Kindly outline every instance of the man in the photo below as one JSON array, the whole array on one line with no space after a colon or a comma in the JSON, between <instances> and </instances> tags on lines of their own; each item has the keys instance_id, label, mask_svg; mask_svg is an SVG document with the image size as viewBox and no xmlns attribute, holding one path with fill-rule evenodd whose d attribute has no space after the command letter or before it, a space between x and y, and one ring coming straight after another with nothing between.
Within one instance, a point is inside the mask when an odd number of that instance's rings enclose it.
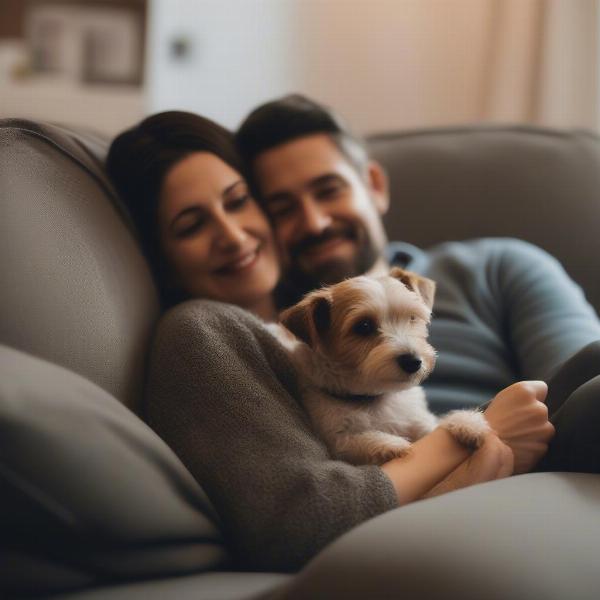
<instances>
[{"instance_id":1,"label":"man","mask_svg":"<svg viewBox=\"0 0 600 600\"><path fill-rule=\"evenodd\" d=\"M288 272L288 280L301 293L323 284L336 282L343 278L377 270L381 271L387 267L383 254L387 242L381 219L388 206L387 183L385 174L380 166L369 159L361 142L347 131L335 115L303 97L291 96L256 109L246 120L237 134L238 145L252 169L258 193L272 219L283 253L283 260Z\"/></svg>"},{"instance_id":2,"label":"man","mask_svg":"<svg viewBox=\"0 0 600 600\"><path fill-rule=\"evenodd\" d=\"M438 352L438 363L426 386L431 406L440 412L461 406L485 404L499 390L520 379L548 379L567 359L600 338L600 324L593 310L559 264L540 249L520 241L487 239L442 245L425 252L406 243L387 244L381 218L388 208L387 179L381 166L369 159L363 144L332 111L303 96L293 95L267 103L253 111L243 122L237 134L238 145L250 168L255 190L272 220L287 274L284 303L294 302L301 294L313 288L359 274L381 272L394 263L420 273L438 282L430 340ZM548 408L556 421L562 424L555 448L574 435L582 418L588 423L594 394L588 391L584 400L563 403L577 389L600 373L600 353L598 344L586 349L584 358L578 357L560 377L561 384L551 386ZM595 446L583 453L595 455L593 460L562 456L560 466L553 457L547 467L597 470L599 452Z\"/></svg>"}]
</instances>

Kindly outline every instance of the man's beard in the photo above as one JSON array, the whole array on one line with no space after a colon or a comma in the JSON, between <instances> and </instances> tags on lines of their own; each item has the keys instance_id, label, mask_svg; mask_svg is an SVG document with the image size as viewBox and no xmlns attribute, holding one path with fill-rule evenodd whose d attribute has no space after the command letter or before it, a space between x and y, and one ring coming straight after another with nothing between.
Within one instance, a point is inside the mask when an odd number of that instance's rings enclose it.
<instances>
[{"instance_id":1,"label":"man's beard","mask_svg":"<svg viewBox=\"0 0 600 600\"><path fill-rule=\"evenodd\" d=\"M290 250L291 264L286 276L295 287L299 287L301 292L305 293L322 286L338 283L344 279L364 274L372 268L380 256L381 250L377 248L374 242L366 229L348 225L344 227L329 228L320 235L305 238ZM303 254L319 244L338 237L346 238L356 244L357 252L353 257L344 259L340 258L333 258L312 266L303 268L302 263Z\"/></svg>"}]
</instances>

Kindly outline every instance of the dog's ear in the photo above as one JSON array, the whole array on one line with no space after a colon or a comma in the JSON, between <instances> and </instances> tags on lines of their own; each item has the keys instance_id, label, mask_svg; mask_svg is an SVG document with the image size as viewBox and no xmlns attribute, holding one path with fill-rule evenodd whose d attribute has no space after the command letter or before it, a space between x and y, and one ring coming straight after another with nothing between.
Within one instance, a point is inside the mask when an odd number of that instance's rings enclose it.
<instances>
[{"instance_id":1,"label":"dog's ear","mask_svg":"<svg viewBox=\"0 0 600 600\"><path fill-rule=\"evenodd\" d=\"M407 271L398 267L393 267L390 272L390 276L396 278L402 283L411 291L412 291L418 294L431 311L433 306L436 286L435 282L410 271Z\"/></svg>"},{"instance_id":2,"label":"dog's ear","mask_svg":"<svg viewBox=\"0 0 600 600\"><path fill-rule=\"evenodd\" d=\"M296 336L313 348L315 348L329 328L331 319L331 295L328 290L319 290L308 295L297 304L283 311L280 316L280 322Z\"/></svg>"}]
</instances>

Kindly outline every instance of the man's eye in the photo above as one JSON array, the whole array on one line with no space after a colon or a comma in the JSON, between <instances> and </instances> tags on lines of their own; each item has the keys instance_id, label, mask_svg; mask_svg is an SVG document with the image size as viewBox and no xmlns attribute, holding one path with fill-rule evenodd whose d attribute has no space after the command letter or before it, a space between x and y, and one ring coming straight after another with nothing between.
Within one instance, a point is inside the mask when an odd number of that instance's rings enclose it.
<instances>
[{"instance_id":1,"label":"man's eye","mask_svg":"<svg viewBox=\"0 0 600 600\"><path fill-rule=\"evenodd\" d=\"M364 318L356 322L352 327L352 331L357 335L363 337L367 337L373 335L377 330L377 326L376 322L372 319L368 318Z\"/></svg>"},{"instance_id":2,"label":"man's eye","mask_svg":"<svg viewBox=\"0 0 600 600\"><path fill-rule=\"evenodd\" d=\"M318 198L325 199L332 198L338 195L342 190L343 186L339 184L333 184L335 185L330 185L320 188L316 191L316 195Z\"/></svg>"},{"instance_id":3,"label":"man's eye","mask_svg":"<svg viewBox=\"0 0 600 600\"><path fill-rule=\"evenodd\" d=\"M285 216L290 214L294 211L294 206L293 202L276 202L278 203L267 204L267 211L271 217L276 218Z\"/></svg>"}]
</instances>

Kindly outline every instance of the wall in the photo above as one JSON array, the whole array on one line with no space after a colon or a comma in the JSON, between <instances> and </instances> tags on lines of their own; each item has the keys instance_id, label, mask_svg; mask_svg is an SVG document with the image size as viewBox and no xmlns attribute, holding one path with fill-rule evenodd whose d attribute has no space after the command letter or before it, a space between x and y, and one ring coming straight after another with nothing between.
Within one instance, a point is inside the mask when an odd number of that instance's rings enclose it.
<instances>
[{"instance_id":1,"label":"wall","mask_svg":"<svg viewBox=\"0 0 600 600\"><path fill-rule=\"evenodd\" d=\"M144 90L141 84L142 51L146 16L146 0L27 0L0 0L0 117L19 117L91 128L108 135L113 135L143 117L146 111ZM102 61L90 63L89 58L99 47L89 45L91 31L99 26L111 35L110 42L104 42ZM47 45L48 38L34 34L40 18L60 24L58 36L54 36L50 50ZM49 69L43 58L49 56L55 64Z\"/></svg>"},{"instance_id":2,"label":"wall","mask_svg":"<svg viewBox=\"0 0 600 600\"><path fill-rule=\"evenodd\" d=\"M151 51L148 72L150 110L154 111L178 107L199 111L233 128L253 106L269 98L292 91L301 91L334 106L361 132L472 121L480 117L484 101L479 75L488 56L487 47L494 0L230 0L223 2L212 0L152 0L151 5L150 37ZM169 43L179 35L190 39L192 48L189 57L180 61L169 55Z\"/></svg>"},{"instance_id":3,"label":"wall","mask_svg":"<svg viewBox=\"0 0 600 600\"><path fill-rule=\"evenodd\" d=\"M170 109L187 109L207 115L232 128L257 104L288 92L301 91L337 108L362 133L490 120L596 128L600 125L598 64L599 0L148 0L146 80L144 88L137 88L54 86L49 81L10 83L3 74L18 48L10 38L0 43L0 116L28 116L87 124L112 134L148 113ZM146 0L67 0L72 5L144 6ZM15 23L4 19L4 36L15 31ZM16 0L0 0L0 10L8 1L14 8Z\"/></svg>"},{"instance_id":4,"label":"wall","mask_svg":"<svg viewBox=\"0 0 600 600\"><path fill-rule=\"evenodd\" d=\"M303 85L306 92L322 98L345 113L358 129L368 131L469 121L477 118L481 111L480 83L472 73L480 71L487 56L481 52L488 31L490 3L484 0L375 0L334 0L330 2L310 0L301 3L300 25L304 31L302 52L309 67L305 70Z\"/></svg>"},{"instance_id":5,"label":"wall","mask_svg":"<svg viewBox=\"0 0 600 600\"><path fill-rule=\"evenodd\" d=\"M191 110L212 118L230 127L234 127L250 108L266 99L297 89L300 85L298 64L302 57L294 50L294 10L297 3L293 0L152 0L150 4L148 59L146 74L149 112L173 109ZM183 48L179 57L175 52L178 43Z\"/></svg>"}]
</instances>

